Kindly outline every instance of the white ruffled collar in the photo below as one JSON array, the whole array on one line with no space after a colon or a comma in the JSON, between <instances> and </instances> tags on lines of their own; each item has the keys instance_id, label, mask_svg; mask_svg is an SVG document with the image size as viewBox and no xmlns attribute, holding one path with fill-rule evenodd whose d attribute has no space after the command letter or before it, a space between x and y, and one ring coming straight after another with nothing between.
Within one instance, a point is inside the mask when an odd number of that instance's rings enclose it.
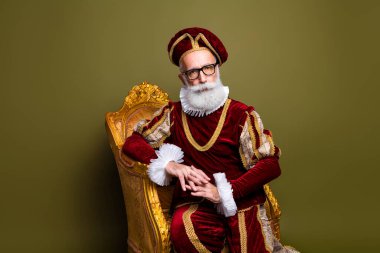
<instances>
[{"instance_id":1,"label":"white ruffled collar","mask_svg":"<svg viewBox=\"0 0 380 253\"><path fill-rule=\"evenodd\" d=\"M180 99L182 107L182 110L187 114L191 116L201 117L206 116L214 112L224 105L227 99L228 99L229 91L229 87L225 86L223 86L224 92L224 96L220 98L220 103L217 103L213 108L201 109L193 107L187 96L185 95L186 91L185 88L181 88L180 93Z\"/></svg>"}]
</instances>

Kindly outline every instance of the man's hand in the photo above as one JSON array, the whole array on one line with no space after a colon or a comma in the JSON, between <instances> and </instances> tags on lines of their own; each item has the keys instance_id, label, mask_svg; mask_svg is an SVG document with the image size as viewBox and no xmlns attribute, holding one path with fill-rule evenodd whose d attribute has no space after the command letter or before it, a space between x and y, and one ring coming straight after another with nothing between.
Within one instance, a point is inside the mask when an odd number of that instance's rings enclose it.
<instances>
[{"instance_id":1,"label":"man's hand","mask_svg":"<svg viewBox=\"0 0 380 253\"><path fill-rule=\"evenodd\" d=\"M194 184L201 185L206 184L208 183L210 179L203 171L198 169L193 166L189 166L181 164L172 161L167 164L167 165L165 169L168 174L178 178L180 182L183 191L187 191L185 190L188 189L195 191L197 188ZM186 183L187 181L188 185Z\"/></svg>"},{"instance_id":2,"label":"man's hand","mask_svg":"<svg viewBox=\"0 0 380 253\"><path fill-rule=\"evenodd\" d=\"M201 197L203 197L209 200L214 203L220 203L221 201L221 199L218 191L216 186L208 182L206 184L198 185L197 183L196 190L191 189L188 185L187 187L189 190L193 190L191 193L191 195Z\"/></svg>"}]
</instances>

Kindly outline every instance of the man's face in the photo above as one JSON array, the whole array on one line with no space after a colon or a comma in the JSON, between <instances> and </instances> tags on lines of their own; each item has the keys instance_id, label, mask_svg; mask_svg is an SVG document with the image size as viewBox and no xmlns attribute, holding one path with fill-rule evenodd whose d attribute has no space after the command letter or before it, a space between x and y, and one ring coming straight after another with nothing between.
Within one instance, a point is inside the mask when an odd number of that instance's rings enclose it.
<instances>
[{"instance_id":1,"label":"man's face","mask_svg":"<svg viewBox=\"0 0 380 253\"><path fill-rule=\"evenodd\" d=\"M194 51L186 55L181 59L180 64L180 69L181 73L178 75L180 79L184 85L194 86L200 84L208 82L215 82L217 79L218 64L215 68L215 73L210 75L206 75L201 71L199 71L199 75L197 79L191 80L183 72L195 69L200 69L205 66L216 63L216 59L212 53L208 50L201 50L199 51Z\"/></svg>"}]
</instances>

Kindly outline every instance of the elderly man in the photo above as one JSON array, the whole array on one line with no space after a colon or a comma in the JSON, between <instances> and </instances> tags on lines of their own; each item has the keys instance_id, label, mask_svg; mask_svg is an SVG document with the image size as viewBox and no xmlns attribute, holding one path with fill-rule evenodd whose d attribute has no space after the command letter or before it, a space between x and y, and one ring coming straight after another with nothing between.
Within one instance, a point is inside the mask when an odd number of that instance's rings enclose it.
<instances>
[{"instance_id":1,"label":"elderly man","mask_svg":"<svg viewBox=\"0 0 380 253\"><path fill-rule=\"evenodd\" d=\"M151 180L161 186L176 183L172 204L173 210L171 229L171 238L176 252L221 252L227 240L231 252L292 252L289 248L282 247L274 237L267 219L263 204L266 198L263 186L280 175L279 159L280 149L274 145L271 132L265 129L258 113L250 106L229 98L229 88L223 85L220 79L220 67L227 59L228 55L224 46L217 36L203 28L194 27L181 30L169 41L168 49L170 61L179 67L180 72L178 76L182 83L179 102L168 102L155 116L151 121L142 121L137 124L134 132L126 141L122 150L131 157L149 165L148 174Z\"/></svg>"}]
</instances>

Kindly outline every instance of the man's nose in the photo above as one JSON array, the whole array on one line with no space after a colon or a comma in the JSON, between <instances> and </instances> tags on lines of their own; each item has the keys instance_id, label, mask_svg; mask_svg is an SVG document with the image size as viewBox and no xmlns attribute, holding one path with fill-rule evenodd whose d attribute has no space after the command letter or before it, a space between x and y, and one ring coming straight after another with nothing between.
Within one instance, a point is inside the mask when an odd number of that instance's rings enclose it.
<instances>
[{"instance_id":1,"label":"man's nose","mask_svg":"<svg viewBox=\"0 0 380 253\"><path fill-rule=\"evenodd\" d=\"M199 73L199 78L198 76L200 83L205 83L207 81L207 77L206 76L201 70Z\"/></svg>"}]
</instances>

